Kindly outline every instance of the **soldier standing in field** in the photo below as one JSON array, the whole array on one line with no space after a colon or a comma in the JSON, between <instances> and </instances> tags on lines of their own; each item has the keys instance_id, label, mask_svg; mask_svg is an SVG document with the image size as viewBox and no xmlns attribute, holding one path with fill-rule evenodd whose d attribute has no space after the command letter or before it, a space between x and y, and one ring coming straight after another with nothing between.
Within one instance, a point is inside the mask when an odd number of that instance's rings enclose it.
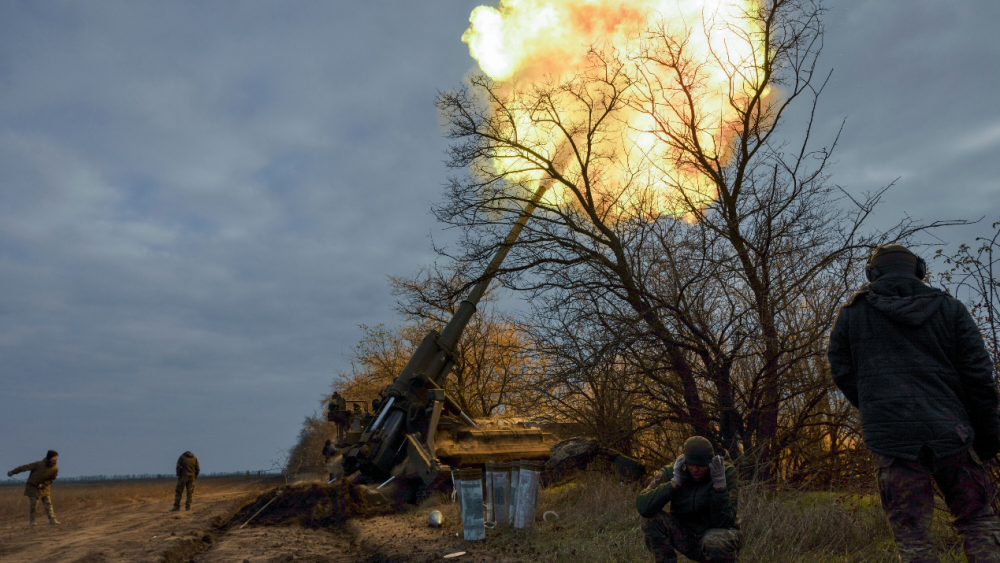
<instances>
[{"instance_id":1,"label":"soldier standing in field","mask_svg":"<svg viewBox=\"0 0 1000 563\"><path fill-rule=\"evenodd\" d=\"M865 445L874 453L879 493L902 561L918 563L939 561L928 537L934 506L934 482L939 487L953 516L956 529L964 536L964 550L969 563L1000 562L1000 524L989 503L994 492L982 464L1000 452L1000 416L992 361L973 318L961 302L921 281L926 274L925 262L903 246L896 244L876 248L865 269L869 282L842 307L831 334L828 356L834 381L852 405L860 410Z\"/></svg>"},{"instance_id":2,"label":"soldier standing in field","mask_svg":"<svg viewBox=\"0 0 1000 563\"><path fill-rule=\"evenodd\" d=\"M192 500L196 479L200 472L200 467L197 459L190 451L186 451L179 457L176 467L176 472L178 479L175 489L175 495L174 504L171 512L179 511L182 494L186 488L186 497L185 510L191 510Z\"/></svg>"},{"instance_id":3,"label":"soldier standing in field","mask_svg":"<svg viewBox=\"0 0 1000 563\"><path fill-rule=\"evenodd\" d=\"M40 498L46 510L50 525L57 525L61 523L55 518L50 496L50 485L57 478L58 472L57 462L59 454L53 450L48 450L45 459L17 467L16 469L7 472L8 477L27 471L30 471L25 487L24 495L29 497L29 526L34 526L37 502Z\"/></svg>"},{"instance_id":4,"label":"soldier standing in field","mask_svg":"<svg viewBox=\"0 0 1000 563\"><path fill-rule=\"evenodd\" d=\"M736 469L714 453L712 445L706 438L695 436L685 442L683 452L672 466L666 466L657 473L648 487L639 494L636 505L638 511L644 518L642 524L647 548L654 553L656 563L672 563L677 561L677 551L692 560L714 563L736 562L740 542L737 512L737 497L738 479ZM670 503L669 513L663 510Z\"/></svg>"}]
</instances>

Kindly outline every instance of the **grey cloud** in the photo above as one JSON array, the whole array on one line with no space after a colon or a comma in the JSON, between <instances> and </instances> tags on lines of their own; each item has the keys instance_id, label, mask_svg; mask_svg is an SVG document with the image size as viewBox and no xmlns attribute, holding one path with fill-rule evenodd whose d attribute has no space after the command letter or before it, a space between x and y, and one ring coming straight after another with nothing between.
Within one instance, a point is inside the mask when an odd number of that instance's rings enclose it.
<instances>
[{"instance_id":1,"label":"grey cloud","mask_svg":"<svg viewBox=\"0 0 1000 563\"><path fill-rule=\"evenodd\" d=\"M359 334L356 325L393 321L386 274L408 274L433 260L428 235L447 241L428 212L448 174L442 163L445 144L433 105L437 91L455 87L474 64L459 39L475 2L194 2L0 3L0 375L0 459L15 463L37 458L50 446L60 450L66 474L169 471L179 452L193 450L207 471L266 468L278 449L292 445L301 417L312 412ZM825 64L838 68L821 109L822 135L849 115L835 179L853 190L869 189L901 175L896 206L927 219L997 212L995 171L989 160L1000 118L993 108L999 49L990 39L998 8L922 1L898 6L882 2L846 2L833 7L828 17ZM964 188L963 198L939 191L945 181Z\"/></svg>"},{"instance_id":2,"label":"grey cloud","mask_svg":"<svg viewBox=\"0 0 1000 563\"><path fill-rule=\"evenodd\" d=\"M870 189L900 178L887 200L888 206L881 220L889 222L903 210L925 220L987 217L985 228L1000 215L995 168L986 156L990 143L995 143L1000 113L995 108L994 93L1000 85L1000 47L994 39L990 24L1000 18L1000 5L990 2L948 3L921 1L899 4L871 1L831 3L823 62L836 70L821 107L827 131L844 116L848 118L839 153L835 180L855 190ZM982 232L981 227L940 234L946 237L966 238Z\"/></svg>"},{"instance_id":3,"label":"grey cloud","mask_svg":"<svg viewBox=\"0 0 1000 563\"><path fill-rule=\"evenodd\" d=\"M443 4L397 14L322 3L260 4L152 3L98 4L85 10L67 2L58 13L9 4L1 8L0 73L0 165L6 172L0 195L0 364L5 392L0 402L3 455L31 458L38 447L59 447L68 474L161 471L184 448L208 453L208 470L259 468L292 443L302 416L312 412L358 334L356 324L391 321L391 299L384 276L409 273L432 257L426 236L435 228L428 210L444 179L441 138L432 106L437 89L457 83L468 66L458 39L472 5ZM427 9L455 12L451 18L431 17ZM118 460L112 468L100 465L101 458Z\"/></svg>"}]
</instances>

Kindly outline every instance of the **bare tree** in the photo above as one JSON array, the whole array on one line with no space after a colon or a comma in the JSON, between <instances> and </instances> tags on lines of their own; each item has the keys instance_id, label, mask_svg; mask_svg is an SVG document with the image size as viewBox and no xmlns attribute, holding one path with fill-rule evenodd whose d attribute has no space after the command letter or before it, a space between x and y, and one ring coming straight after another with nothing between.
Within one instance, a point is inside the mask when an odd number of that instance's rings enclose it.
<instances>
[{"instance_id":1,"label":"bare tree","mask_svg":"<svg viewBox=\"0 0 1000 563\"><path fill-rule=\"evenodd\" d=\"M325 476L327 471L325 459L322 454L323 444L328 437L331 424L324 420L311 416L305 418L296 443L292 448L286 451L279 452L280 459L273 461L274 468L280 469L287 483L292 479L305 474L316 476Z\"/></svg>"},{"instance_id":2,"label":"bare tree","mask_svg":"<svg viewBox=\"0 0 1000 563\"><path fill-rule=\"evenodd\" d=\"M526 335L514 317L499 311L494 307L492 295L488 292L481 301L480 310L466 328L464 334L455 351L455 364L449 376L446 387L465 412L474 417L516 416L531 413L535 402L531 378L542 370L537 364L537 357L530 353ZM394 293L398 296L397 311L415 323L437 327L445 325L456 312L464 295L462 291L467 285L467 279L459 270L444 270L434 267L423 270L415 278L392 278Z\"/></svg>"},{"instance_id":3,"label":"bare tree","mask_svg":"<svg viewBox=\"0 0 1000 563\"><path fill-rule=\"evenodd\" d=\"M1000 264L1000 221L991 224L995 233L990 237L977 237L975 242L977 246L973 248L966 244L961 244L955 254L948 256L940 249L936 250L935 258L943 261L948 268L938 275L938 279L958 298L965 302L980 328L996 369L1000 371L1000 318L1000 280L996 271Z\"/></svg>"},{"instance_id":4,"label":"bare tree","mask_svg":"<svg viewBox=\"0 0 1000 563\"><path fill-rule=\"evenodd\" d=\"M983 336L985 344L993 360L995 384L1000 385L1000 344L998 330L1000 323L1000 279L995 272L1000 262L1000 239L1000 221L991 224L995 232L988 238L979 236L975 240L975 247L962 243L954 254L947 256L941 248L936 251L935 258L943 262L947 268L935 277L957 298L963 301L972 314ZM1000 461L993 459L986 464L988 470L995 487L1000 484ZM1000 495L995 493L991 503L995 511L1000 511Z\"/></svg>"},{"instance_id":5,"label":"bare tree","mask_svg":"<svg viewBox=\"0 0 1000 563\"><path fill-rule=\"evenodd\" d=\"M837 308L856 284L857 266L876 244L907 240L928 226L905 219L888 231L871 232L863 228L888 186L857 199L830 182L828 170L837 138L818 148L812 138L813 117L828 75L817 75L817 61L822 46L821 5L807 0L771 0L737 15L744 25L707 18L701 31L713 47L708 58L691 54L693 28L661 20L627 48L594 44L584 67L571 76L524 84L473 77L466 88L440 95L438 105L452 139L449 164L471 174L452 178L445 202L435 210L439 220L464 230L460 253L453 256L461 265L482 264L499 246L517 211L537 200L538 210L512 251L502 278L509 287L526 293L536 306L536 332L549 354L560 359L563 386L550 381L555 402L573 408L605 396L608 408L591 406L594 414L620 412L621 393L645 395L644 407L666 422L683 424L726 448L734 456L746 455L768 477L809 429L830 420L841 400L824 373L825 340ZM794 144L778 133L791 106L804 102L808 117ZM641 374L640 392L626 384L607 394L603 374L621 372ZM721 75L726 88L721 101L709 83ZM713 34L724 32L744 45L713 42ZM645 142L616 142L637 132ZM582 379L571 378L573 368L583 372ZM829 434L814 439L829 443Z\"/></svg>"},{"instance_id":6,"label":"bare tree","mask_svg":"<svg viewBox=\"0 0 1000 563\"><path fill-rule=\"evenodd\" d=\"M363 335L359 342L351 348L349 368L336 376L331 390L339 392L349 400L369 402L378 397L381 391L390 385L405 365L423 334L418 326L388 327L381 324L373 327L360 325Z\"/></svg>"},{"instance_id":7,"label":"bare tree","mask_svg":"<svg viewBox=\"0 0 1000 563\"><path fill-rule=\"evenodd\" d=\"M537 359L528 349L527 336L512 316L498 312L489 305L490 299L486 296L484 309L473 318L455 350L455 364L445 385L447 391L470 417L516 416L531 412L534 401L532 377L542 370L536 365ZM332 388L352 400L372 401L393 382L411 356L415 348L430 328L438 328L446 323L457 310L465 280L458 272L430 268L411 278L391 278L398 299L397 310L407 319L404 324L396 328L362 326L363 338L353 347L350 369L338 376Z\"/></svg>"}]
</instances>

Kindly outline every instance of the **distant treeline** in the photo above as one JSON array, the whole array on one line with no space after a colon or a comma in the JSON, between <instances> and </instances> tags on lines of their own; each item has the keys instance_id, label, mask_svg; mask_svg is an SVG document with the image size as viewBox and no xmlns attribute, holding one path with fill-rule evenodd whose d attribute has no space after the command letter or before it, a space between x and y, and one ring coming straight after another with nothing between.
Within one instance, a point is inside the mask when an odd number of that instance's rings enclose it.
<instances>
[{"instance_id":1,"label":"distant treeline","mask_svg":"<svg viewBox=\"0 0 1000 563\"><path fill-rule=\"evenodd\" d=\"M142 480L149 480L176 479L176 475L172 473L163 473L155 474L143 473L145 474L95 475L59 478L59 482L123 481ZM275 469L262 470L201 473L199 478L225 477L258 477L280 475L282 471ZM0 482L0 484L24 484L23 480L9 478Z\"/></svg>"}]
</instances>

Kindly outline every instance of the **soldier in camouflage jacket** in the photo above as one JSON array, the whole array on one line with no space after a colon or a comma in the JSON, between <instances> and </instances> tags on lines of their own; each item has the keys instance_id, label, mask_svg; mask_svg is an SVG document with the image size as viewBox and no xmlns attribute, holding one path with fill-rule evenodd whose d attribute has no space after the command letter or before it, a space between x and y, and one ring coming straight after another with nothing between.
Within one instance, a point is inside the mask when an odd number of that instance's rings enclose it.
<instances>
[{"instance_id":1,"label":"soldier in camouflage jacket","mask_svg":"<svg viewBox=\"0 0 1000 563\"><path fill-rule=\"evenodd\" d=\"M58 525L59 521L55 518L50 496L50 485L57 477L59 469L57 465L58 453L53 450L49 450L45 459L20 466L7 473L9 477L29 470L29 476L25 485L24 495L29 497L29 526L35 526L36 503L40 500L45 508L50 525Z\"/></svg>"},{"instance_id":2,"label":"soldier in camouflage jacket","mask_svg":"<svg viewBox=\"0 0 1000 563\"><path fill-rule=\"evenodd\" d=\"M695 561L726 563L736 561L739 542L737 507L737 495L738 479L736 469L714 453L711 443L703 437L695 436L685 441L684 452L673 465L662 468L654 477L650 485L638 495L636 506L643 519L643 528L647 548L654 554L657 563L677 562L677 551ZM669 512L664 510L670 504Z\"/></svg>"},{"instance_id":3,"label":"soldier in camouflage jacket","mask_svg":"<svg viewBox=\"0 0 1000 563\"><path fill-rule=\"evenodd\" d=\"M179 511L182 495L186 489L186 497L185 510L191 511L192 500L194 492L196 479L200 473L200 466L198 460L190 451L185 451L178 459L176 466L176 472L178 479L175 489L174 507L170 510L173 512Z\"/></svg>"}]
</instances>

